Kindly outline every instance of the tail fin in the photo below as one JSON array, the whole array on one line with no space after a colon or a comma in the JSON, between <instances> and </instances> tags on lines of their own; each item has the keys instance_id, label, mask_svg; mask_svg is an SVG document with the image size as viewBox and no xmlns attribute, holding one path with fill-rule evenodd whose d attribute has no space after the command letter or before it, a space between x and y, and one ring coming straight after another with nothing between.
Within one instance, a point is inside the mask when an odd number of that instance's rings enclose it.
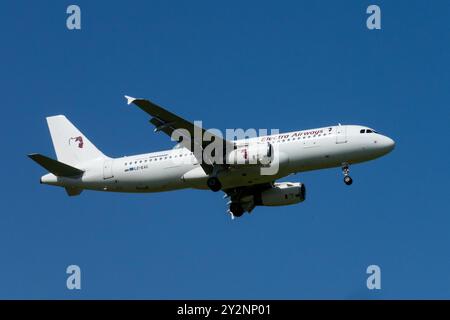
<instances>
[{"instance_id":1,"label":"tail fin","mask_svg":"<svg viewBox=\"0 0 450 320\"><path fill-rule=\"evenodd\" d=\"M75 166L81 163L97 158L108 158L92 144L87 137L82 134L66 117L62 115L55 116L47 117L47 121L54 147L58 161L62 162L71 166Z\"/></svg>"}]
</instances>

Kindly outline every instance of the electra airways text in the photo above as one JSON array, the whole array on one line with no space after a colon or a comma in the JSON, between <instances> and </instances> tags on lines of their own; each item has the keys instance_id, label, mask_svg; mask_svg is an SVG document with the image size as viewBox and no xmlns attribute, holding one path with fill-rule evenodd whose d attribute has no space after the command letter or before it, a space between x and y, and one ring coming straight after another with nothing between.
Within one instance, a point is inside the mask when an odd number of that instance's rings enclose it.
<instances>
[{"instance_id":1,"label":"electra airways text","mask_svg":"<svg viewBox=\"0 0 450 320\"><path fill-rule=\"evenodd\" d=\"M335 125L321 128L235 140L228 140L210 130L206 130L178 116L148 100L125 96L129 104L134 104L151 116L150 122L155 126L155 132L162 131L178 143L174 149L117 158L111 158L105 155L63 115L47 117L47 121L56 154L57 160L38 154L30 154L29 157L50 172L40 178L40 183L64 187L68 195L73 196L79 195L84 189L89 190L136 193L158 192L189 188L223 191L228 199L228 211L233 218L242 216L246 212L250 213L257 206L279 206L295 204L305 200L306 191L304 183L294 182L275 182L279 179L300 172L336 167L342 168L345 184L352 185L352 179L349 174L349 165L376 159L392 151L396 143L392 139L368 127L359 125Z\"/></svg>"}]
</instances>

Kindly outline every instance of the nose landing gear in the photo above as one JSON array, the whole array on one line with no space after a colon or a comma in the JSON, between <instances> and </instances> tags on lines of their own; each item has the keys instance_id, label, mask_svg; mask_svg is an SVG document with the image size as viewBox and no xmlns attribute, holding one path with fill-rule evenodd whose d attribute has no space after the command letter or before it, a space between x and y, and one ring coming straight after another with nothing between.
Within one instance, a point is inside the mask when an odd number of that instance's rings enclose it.
<instances>
[{"instance_id":1,"label":"nose landing gear","mask_svg":"<svg viewBox=\"0 0 450 320\"><path fill-rule=\"evenodd\" d=\"M350 185L354 182L353 181L349 174L349 167L348 163L343 163L342 166L342 171L344 175L344 182L346 185Z\"/></svg>"},{"instance_id":2,"label":"nose landing gear","mask_svg":"<svg viewBox=\"0 0 450 320\"><path fill-rule=\"evenodd\" d=\"M353 181L351 177L349 176L345 176L344 179L344 183L347 185L351 185Z\"/></svg>"}]
</instances>

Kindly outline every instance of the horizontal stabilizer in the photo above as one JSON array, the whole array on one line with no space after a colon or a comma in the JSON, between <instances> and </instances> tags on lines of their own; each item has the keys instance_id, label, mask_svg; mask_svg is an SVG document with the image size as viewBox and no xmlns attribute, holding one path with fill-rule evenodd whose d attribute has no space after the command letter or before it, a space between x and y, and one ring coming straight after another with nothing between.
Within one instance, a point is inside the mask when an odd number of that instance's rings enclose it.
<instances>
[{"instance_id":1,"label":"horizontal stabilizer","mask_svg":"<svg viewBox=\"0 0 450 320\"><path fill-rule=\"evenodd\" d=\"M31 154L27 156L29 157L47 170L57 176L66 177L76 177L82 175L84 171L68 165L40 154Z\"/></svg>"}]
</instances>

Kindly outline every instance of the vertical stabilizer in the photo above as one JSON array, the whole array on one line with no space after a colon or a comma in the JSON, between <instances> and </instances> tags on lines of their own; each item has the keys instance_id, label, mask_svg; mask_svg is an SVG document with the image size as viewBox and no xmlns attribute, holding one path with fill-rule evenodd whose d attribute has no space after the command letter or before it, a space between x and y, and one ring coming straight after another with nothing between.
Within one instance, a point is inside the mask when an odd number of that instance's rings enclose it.
<instances>
[{"instance_id":1,"label":"vertical stabilizer","mask_svg":"<svg viewBox=\"0 0 450 320\"><path fill-rule=\"evenodd\" d=\"M75 166L81 163L98 158L107 158L102 152L95 147L86 136L81 133L66 117L62 115L47 117L47 121L56 154L59 161L72 166Z\"/></svg>"}]
</instances>

